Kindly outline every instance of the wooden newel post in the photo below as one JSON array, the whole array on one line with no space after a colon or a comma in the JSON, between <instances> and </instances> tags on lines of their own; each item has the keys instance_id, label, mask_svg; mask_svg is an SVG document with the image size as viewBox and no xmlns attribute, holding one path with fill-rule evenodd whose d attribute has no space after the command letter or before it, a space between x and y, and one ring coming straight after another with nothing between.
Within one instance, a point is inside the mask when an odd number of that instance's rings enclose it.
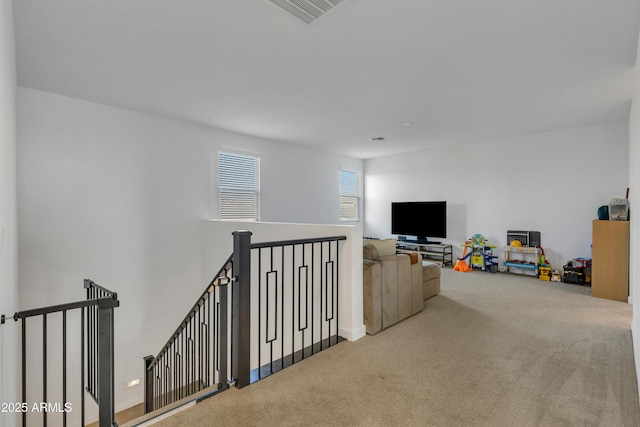
<instances>
[{"instance_id":1,"label":"wooden newel post","mask_svg":"<svg viewBox=\"0 0 640 427\"><path fill-rule=\"evenodd\" d=\"M232 363L232 377L237 388L241 388L250 384L250 350L251 316L250 308L251 304L251 232L243 230L233 232L234 249L233 254L233 266L234 282L232 286L233 303L232 308L232 349L231 353Z\"/></svg>"}]
</instances>

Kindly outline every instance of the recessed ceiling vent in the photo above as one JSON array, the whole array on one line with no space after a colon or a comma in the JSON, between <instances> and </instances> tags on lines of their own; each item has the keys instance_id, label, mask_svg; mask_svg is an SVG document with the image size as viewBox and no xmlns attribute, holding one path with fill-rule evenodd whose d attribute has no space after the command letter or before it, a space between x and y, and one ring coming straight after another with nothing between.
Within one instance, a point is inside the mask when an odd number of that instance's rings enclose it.
<instances>
[{"instance_id":1,"label":"recessed ceiling vent","mask_svg":"<svg viewBox=\"0 0 640 427\"><path fill-rule=\"evenodd\" d=\"M309 24L322 16L344 1L345 0L265 0L268 2L280 8L293 15L299 19Z\"/></svg>"}]
</instances>

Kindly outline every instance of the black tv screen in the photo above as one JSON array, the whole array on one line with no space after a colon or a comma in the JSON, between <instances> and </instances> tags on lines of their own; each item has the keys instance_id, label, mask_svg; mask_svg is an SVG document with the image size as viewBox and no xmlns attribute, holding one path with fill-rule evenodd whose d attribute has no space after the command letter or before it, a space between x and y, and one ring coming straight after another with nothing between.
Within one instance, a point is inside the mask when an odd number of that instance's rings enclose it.
<instances>
[{"instance_id":1,"label":"black tv screen","mask_svg":"<svg viewBox=\"0 0 640 427\"><path fill-rule=\"evenodd\" d=\"M446 201L431 201L427 202L393 202L391 205L391 233L397 235L412 236L416 236L418 241L424 242L428 242L430 238L446 238L447 234L446 219L447 214Z\"/></svg>"}]
</instances>

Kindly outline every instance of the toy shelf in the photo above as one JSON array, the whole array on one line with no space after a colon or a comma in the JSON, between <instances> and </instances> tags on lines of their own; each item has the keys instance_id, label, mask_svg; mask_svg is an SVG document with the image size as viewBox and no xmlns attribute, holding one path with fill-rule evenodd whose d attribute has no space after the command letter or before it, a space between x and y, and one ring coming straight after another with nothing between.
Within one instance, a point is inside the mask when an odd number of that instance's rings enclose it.
<instances>
[{"instance_id":1,"label":"toy shelf","mask_svg":"<svg viewBox=\"0 0 640 427\"><path fill-rule=\"evenodd\" d=\"M503 264L508 267L522 268L525 269L535 269L539 267L535 264L529 263L527 263L506 262Z\"/></svg>"},{"instance_id":2,"label":"toy shelf","mask_svg":"<svg viewBox=\"0 0 640 427\"><path fill-rule=\"evenodd\" d=\"M533 272L537 277L541 252L540 248L532 247L520 247L508 246L504 248L503 272L510 273L529 274L526 272Z\"/></svg>"}]
</instances>

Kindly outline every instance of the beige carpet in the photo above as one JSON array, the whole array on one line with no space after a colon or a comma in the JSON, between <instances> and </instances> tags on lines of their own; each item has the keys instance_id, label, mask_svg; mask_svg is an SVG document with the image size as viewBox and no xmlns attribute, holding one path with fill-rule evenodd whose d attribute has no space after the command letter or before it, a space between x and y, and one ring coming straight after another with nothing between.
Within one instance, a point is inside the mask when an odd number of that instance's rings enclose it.
<instances>
[{"instance_id":1,"label":"beige carpet","mask_svg":"<svg viewBox=\"0 0 640 427\"><path fill-rule=\"evenodd\" d=\"M356 342L345 342L241 390L231 389L156 424L160 426L211 426L215 425L258 426L308 425L387 426L640 426L640 417L630 330L632 307L623 303L589 297L589 288L541 281L525 276L476 272L460 273L447 269L443 271L441 294L427 301L424 311L374 336L367 336Z\"/></svg>"}]
</instances>

